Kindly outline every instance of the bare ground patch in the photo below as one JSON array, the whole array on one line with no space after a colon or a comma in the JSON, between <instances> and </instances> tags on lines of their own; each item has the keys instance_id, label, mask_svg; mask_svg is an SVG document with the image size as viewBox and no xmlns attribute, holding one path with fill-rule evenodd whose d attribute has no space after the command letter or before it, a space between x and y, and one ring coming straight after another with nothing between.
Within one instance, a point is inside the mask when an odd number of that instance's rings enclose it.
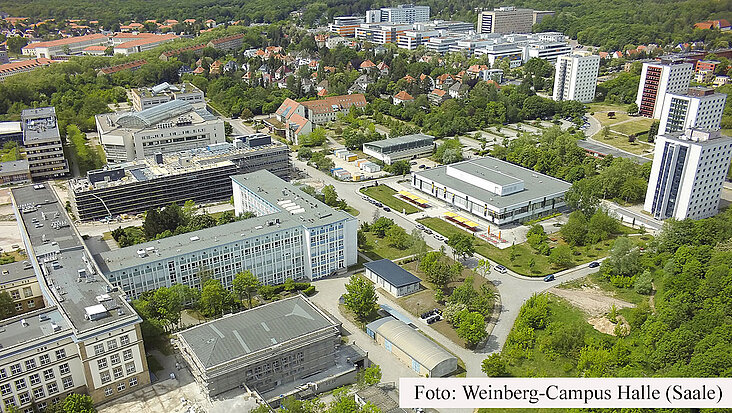
<instances>
[{"instance_id":1,"label":"bare ground patch","mask_svg":"<svg viewBox=\"0 0 732 413\"><path fill-rule=\"evenodd\" d=\"M616 335L616 323L611 322L606 316L611 310L614 304L616 310L635 307L635 304L609 296L604 292L598 288L594 288L589 286L584 286L579 289L565 289L551 288L549 292L568 301L572 305L580 309L588 315L587 321L597 330L603 333L611 335ZM629 329L629 326L622 316L617 316L617 321L623 325L625 329Z\"/></svg>"}]
</instances>

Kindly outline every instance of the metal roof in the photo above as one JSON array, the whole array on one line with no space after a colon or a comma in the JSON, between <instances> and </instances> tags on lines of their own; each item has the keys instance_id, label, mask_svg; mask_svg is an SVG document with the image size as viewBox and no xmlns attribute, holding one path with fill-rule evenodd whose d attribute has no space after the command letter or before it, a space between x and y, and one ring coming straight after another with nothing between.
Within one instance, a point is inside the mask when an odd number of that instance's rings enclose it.
<instances>
[{"instance_id":1,"label":"metal roof","mask_svg":"<svg viewBox=\"0 0 732 413\"><path fill-rule=\"evenodd\" d=\"M367 262L363 266L375 273L381 278L388 282L391 285L397 288L421 282L421 279L420 279L388 259L384 259L375 261Z\"/></svg>"},{"instance_id":2,"label":"metal roof","mask_svg":"<svg viewBox=\"0 0 732 413\"><path fill-rule=\"evenodd\" d=\"M338 324L319 310L309 301L302 296L298 296L277 301L200 325L179 333L180 338L185 341L203 366L210 368L236 359L248 354L272 347L323 329L333 328L337 334Z\"/></svg>"},{"instance_id":3,"label":"metal roof","mask_svg":"<svg viewBox=\"0 0 732 413\"><path fill-rule=\"evenodd\" d=\"M433 369L441 363L451 359L457 358L434 342L403 322L390 317L386 317L375 321L367 325L367 329L375 332L384 337L410 357L429 370Z\"/></svg>"},{"instance_id":4,"label":"metal roof","mask_svg":"<svg viewBox=\"0 0 732 413\"><path fill-rule=\"evenodd\" d=\"M123 127L149 127L162 121L168 119L184 114L193 110L190 103L182 100L171 100L171 101L137 112L132 113L121 116L117 119L117 123Z\"/></svg>"},{"instance_id":5,"label":"metal roof","mask_svg":"<svg viewBox=\"0 0 732 413\"><path fill-rule=\"evenodd\" d=\"M369 146L384 148L396 146L416 142L427 141L431 144L434 140L434 137L432 136L419 133L392 138L369 142L366 144Z\"/></svg>"}]
</instances>

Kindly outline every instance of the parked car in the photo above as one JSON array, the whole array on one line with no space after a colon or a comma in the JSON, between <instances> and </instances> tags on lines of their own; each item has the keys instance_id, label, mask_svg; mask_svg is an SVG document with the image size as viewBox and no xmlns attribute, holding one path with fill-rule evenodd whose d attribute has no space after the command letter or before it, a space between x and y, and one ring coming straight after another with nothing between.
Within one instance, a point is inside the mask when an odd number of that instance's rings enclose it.
<instances>
[{"instance_id":1,"label":"parked car","mask_svg":"<svg viewBox=\"0 0 732 413\"><path fill-rule=\"evenodd\" d=\"M427 234L431 235L433 233L430 229L426 229L423 231Z\"/></svg>"},{"instance_id":2,"label":"parked car","mask_svg":"<svg viewBox=\"0 0 732 413\"><path fill-rule=\"evenodd\" d=\"M419 230L424 230L425 228L422 224L418 224L414 227Z\"/></svg>"},{"instance_id":3,"label":"parked car","mask_svg":"<svg viewBox=\"0 0 732 413\"><path fill-rule=\"evenodd\" d=\"M544 281L547 282L554 281L555 279L555 275L553 274L551 274L544 277Z\"/></svg>"},{"instance_id":4,"label":"parked car","mask_svg":"<svg viewBox=\"0 0 732 413\"><path fill-rule=\"evenodd\" d=\"M417 165L418 162L414 161L410 162L410 165Z\"/></svg>"},{"instance_id":5,"label":"parked car","mask_svg":"<svg viewBox=\"0 0 732 413\"><path fill-rule=\"evenodd\" d=\"M421 169L425 169L426 166L424 164L420 164L418 168Z\"/></svg>"},{"instance_id":6,"label":"parked car","mask_svg":"<svg viewBox=\"0 0 732 413\"><path fill-rule=\"evenodd\" d=\"M507 269L505 266L498 264L500 265L496 265L494 268L498 273L502 274L506 274L507 273Z\"/></svg>"},{"instance_id":7,"label":"parked car","mask_svg":"<svg viewBox=\"0 0 732 413\"><path fill-rule=\"evenodd\" d=\"M383 207L383 204L379 203L381 202L377 202L376 201L375 206L379 208Z\"/></svg>"},{"instance_id":8,"label":"parked car","mask_svg":"<svg viewBox=\"0 0 732 413\"><path fill-rule=\"evenodd\" d=\"M386 212L390 212L391 210L388 206L384 206L383 209Z\"/></svg>"},{"instance_id":9,"label":"parked car","mask_svg":"<svg viewBox=\"0 0 732 413\"><path fill-rule=\"evenodd\" d=\"M589 263L589 268L595 268L600 266L600 263L596 261L592 261L594 262Z\"/></svg>"}]
</instances>

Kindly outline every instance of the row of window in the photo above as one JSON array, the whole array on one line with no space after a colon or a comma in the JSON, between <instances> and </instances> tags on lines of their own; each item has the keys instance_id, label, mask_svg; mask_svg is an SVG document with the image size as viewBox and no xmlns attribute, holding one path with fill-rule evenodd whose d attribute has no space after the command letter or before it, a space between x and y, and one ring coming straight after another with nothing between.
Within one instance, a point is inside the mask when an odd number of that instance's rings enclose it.
<instances>
[{"instance_id":1,"label":"row of window","mask_svg":"<svg viewBox=\"0 0 732 413\"><path fill-rule=\"evenodd\" d=\"M107 340L106 345L107 343L107 351L112 351L118 348L117 338L112 338L114 339ZM98 343L94 345L94 355L98 355L105 352L105 343ZM127 345L131 342L128 335L124 335L120 337L120 345L123 346Z\"/></svg>"},{"instance_id":2,"label":"row of window","mask_svg":"<svg viewBox=\"0 0 732 413\"><path fill-rule=\"evenodd\" d=\"M110 365L117 365L121 362L119 353L115 353L110 355L109 360L105 357L97 360L98 365L98 369L101 370L106 368ZM131 348L123 351L123 357L125 361L133 360L133 354Z\"/></svg>"},{"instance_id":3,"label":"row of window","mask_svg":"<svg viewBox=\"0 0 732 413\"><path fill-rule=\"evenodd\" d=\"M114 380L118 380L124 377L122 366L117 366L112 369L112 373L108 370L100 372L101 383L104 384L109 383L112 379L112 375L114 378ZM136 370L134 362L130 362L125 364L125 370L127 375L134 374Z\"/></svg>"},{"instance_id":4,"label":"row of window","mask_svg":"<svg viewBox=\"0 0 732 413\"><path fill-rule=\"evenodd\" d=\"M36 373L29 376L27 382L25 378L21 378L14 381L15 389L17 392L28 388L28 381L32 387L41 383L40 373ZM42 374L45 381L49 381L55 379L55 374L53 368L43 370ZM12 393L13 390L10 382L0 385L0 394L5 395ZM70 368L67 362L63 364L59 365L59 371L62 376L70 374Z\"/></svg>"},{"instance_id":5,"label":"row of window","mask_svg":"<svg viewBox=\"0 0 732 413\"><path fill-rule=\"evenodd\" d=\"M117 391L119 392L123 392L126 388L126 384L124 381L117 384ZM129 379L129 386L130 388L136 386L138 383L138 379L135 377ZM113 395L114 391L113 387L108 387L106 388L105 389L105 396L109 396Z\"/></svg>"},{"instance_id":6,"label":"row of window","mask_svg":"<svg viewBox=\"0 0 732 413\"><path fill-rule=\"evenodd\" d=\"M10 372L12 376L18 375L23 372L23 364L26 371L35 369L38 365L43 366L51 363L50 354L40 354L37 365L36 358L32 358L24 361L24 363L17 363L10 366ZM64 349L59 349L55 351L56 360L60 360L66 358L66 353ZM5 368L0 368L0 379L8 378L7 372ZM68 366L68 363L61 366Z\"/></svg>"},{"instance_id":7,"label":"row of window","mask_svg":"<svg viewBox=\"0 0 732 413\"><path fill-rule=\"evenodd\" d=\"M6 409L13 407L22 406L31 402L31 396L29 392L24 392L19 394L17 399L13 396L2 398ZM58 386L56 382L47 383L46 390L50 396L59 392ZM72 389L74 385L72 377L66 377L62 379L62 383L64 390ZM35 400L43 398L46 394L43 387L39 387L34 389L33 390L33 396ZM38 403L39 410L45 408L45 404Z\"/></svg>"}]
</instances>

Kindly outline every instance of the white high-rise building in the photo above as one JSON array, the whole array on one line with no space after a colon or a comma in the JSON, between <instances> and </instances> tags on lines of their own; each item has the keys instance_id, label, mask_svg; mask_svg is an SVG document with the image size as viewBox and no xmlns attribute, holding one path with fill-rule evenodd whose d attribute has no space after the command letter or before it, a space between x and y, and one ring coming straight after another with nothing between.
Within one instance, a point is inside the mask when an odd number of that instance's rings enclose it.
<instances>
[{"instance_id":1,"label":"white high-rise building","mask_svg":"<svg viewBox=\"0 0 732 413\"><path fill-rule=\"evenodd\" d=\"M382 8L379 10L368 10L365 15L366 19L366 23L382 23L405 24L410 24L422 22L428 22L430 18L430 7L428 6L408 4L405 4L394 7Z\"/></svg>"},{"instance_id":2,"label":"white high-rise building","mask_svg":"<svg viewBox=\"0 0 732 413\"><path fill-rule=\"evenodd\" d=\"M732 139L721 135L719 131L711 131L696 129L686 129L685 131L659 135L656 140L654 158L644 205L644 209L658 219L702 219L715 215L718 211L721 192L732 155Z\"/></svg>"},{"instance_id":3,"label":"white high-rise building","mask_svg":"<svg viewBox=\"0 0 732 413\"><path fill-rule=\"evenodd\" d=\"M575 100L585 103L590 102L594 100L600 61L600 56L585 52L558 57L555 67L555 77L553 93L553 100L557 101L570 100Z\"/></svg>"},{"instance_id":4,"label":"white high-rise building","mask_svg":"<svg viewBox=\"0 0 732 413\"><path fill-rule=\"evenodd\" d=\"M693 73L693 65L679 60L662 60L659 62L646 62L643 65L636 101L641 116L660 119L665 98L668 93L680 93L684 92L688 89Z\"/></svg>"},{"instance_id":5,"label":"white high-rise building","mask_svg":"<svg viewBox=\"0 0 732 413\"><path fill-rule=\"evenodd\" d=\"M676 94L668 93L664 101L659 128L659 133L666 134L684 130L690 128L694 128L710 130L716 130L720 128L722 115L724 110L727 94L715 93L714 89L706 87L692 87L684 94Z\"/></svg>"}]
</instances>

